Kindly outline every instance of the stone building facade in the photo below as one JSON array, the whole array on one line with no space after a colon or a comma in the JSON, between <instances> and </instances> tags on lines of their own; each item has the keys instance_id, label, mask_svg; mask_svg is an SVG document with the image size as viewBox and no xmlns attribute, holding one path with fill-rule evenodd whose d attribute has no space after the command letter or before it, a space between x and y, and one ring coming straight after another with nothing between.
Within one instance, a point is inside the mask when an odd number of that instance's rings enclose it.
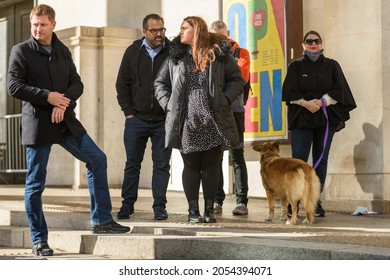
<instances>
[{"instance_id":1,"label":"stone building facade","mask_svg":"<svg viewBox=\"0 0 390 280\"><path fill-rule=\"evenodd\" d=\"M386 148L387 139L390 135L390 120L390 95L385 94L390 91L390 18L385 14L390 8L390 1L382 0L365 1L361 0L302 0L303 24L303 31L316 30L323 36L325 55L335 59L340 63L348 80L358 106L352 113L345 129L335 135L329 159L327 180L323 196L325 207L331 210L353 211L358 206L364 206L374 211L390 213L390 182L389 178L390 164L390 149ZM222 17L222 0L177 1L173 0L93 0L75 1L48 0L44 1L30 1L35 4L43 2L53 6L57 13L57 34L71 48L76 65L85 85L85 91L80 100L77 113L80 119L88 130L91 136L108 155L109 179L111 187L121 187L125 157L123 141L124 117L117 103L115 88L116 75L124 51L132 41L142 36L141 27L143 17L149 13L158 13L165 18L168 37L177 34L182 20L186 15L201 15L208 23ZM58 147L54 147L49 165L47 185L86 186L85 168ZM250 196L257 197L264 197L259 171L259 155L249 147L244 152L248 164ZM182 190L181 179L182 162L178 153L174 153L172 159L172 169L169 190ZM140 187L150 187L152 166L149 147L145 154L141 175ZM224 162L226 191L232 193L231 172L228 162ZM291 156L290 146L285 144L282 148L282 156ZM0 2L0 12L5 6L7 0Z\"/></svg>"}]
</instances>

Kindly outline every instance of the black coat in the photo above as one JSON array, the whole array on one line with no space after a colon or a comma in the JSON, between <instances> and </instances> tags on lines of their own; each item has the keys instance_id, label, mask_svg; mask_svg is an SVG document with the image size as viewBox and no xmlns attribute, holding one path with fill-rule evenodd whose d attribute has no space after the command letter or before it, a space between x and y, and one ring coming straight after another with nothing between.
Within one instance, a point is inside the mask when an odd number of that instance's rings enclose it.
<instances>
[{"instance_id":1,"label":"black coat","mask_svg":"<svg viewBox=\"0 0 390 280\"><path fill-rule=\"evenodd\" d=\"M74 110L76 106L76 100L80 97L83 92L83 85L74 65L69 49L58 39L55 33L53 33L52 42L52 51L50 55L35 39L31 38L19 44L15 45L12 49L9 61L8 80L8 91L9 95L22 100L22 144L26 145L59 143L62 138L61 129L62 123L58 124L51 122L51 117L53 106L47 102L49 92L56 91L63 94L71 100L70 106L66 109L63 124L64 122L74 137L79 137L87 132L76 117Z\"/></svg>"},{"instance_id":2,"label":"black coat","mask_svg":"<svg viewBox=\"0 0 390 280\"><path fill-rule=\"evenodd\" d=\"M356 108L356 104L346 79L337 61L321 56L314 62L306 55L301 58L292 62L289 66L286 77L283 84L282 99L288 104L288 119L289 129L296 128L312 128L326 126L326 119L321 109L314 114L303 107L295 104L290 104L290 101L298 100L302 98L306 100L319 99L326 93L332 98L337 101L337 104L328 106L327 111L330 125L338 128L338 130L343 127L344 122L350 118L349 112Z\"/></svg>"},{"instance_id":3,"label":"black coat","mask_svg":"<svg viewBox=\"0 0 390 280\"><path fill-rule=\"evenodd\" d=\"M187 47L179 42L178 36L172 43L170 49L170 55L161 68L154 83L156 90L155 95L161 106L165 110L167 114L165 125L166 136L165 143L166 147L179 149L180 145L181 131L184 121L188 91L188 59L193 59L189 56ZM209 71L209 96L217 124L225 136L232 146L239 144L239 138L231 104L242 92L245 82L235 60L229 53L230 49L226 48L226 53L218 55L214 63L211 63Z\"/></svg>"},{"instance_id":4,"label":"black coat","mask_svg":"<svg viewBox=\"0 0 390 280\"><path fill-rule=\"evenodd\" d=\"M157 101L154 97L154 87L153 83L158 71L166 58L168 54L168 48L170 41L165 38L165 44L162 50L152 59L144 46L141 47L143 38L134 42L126 50L123 56L121 64L119 69L116 83L117 97L118 102L125 116L132 115L136 115L137 117L147 121L160 121L165 119L165 113L162 109Z\"/></svg>"}]
</instances>

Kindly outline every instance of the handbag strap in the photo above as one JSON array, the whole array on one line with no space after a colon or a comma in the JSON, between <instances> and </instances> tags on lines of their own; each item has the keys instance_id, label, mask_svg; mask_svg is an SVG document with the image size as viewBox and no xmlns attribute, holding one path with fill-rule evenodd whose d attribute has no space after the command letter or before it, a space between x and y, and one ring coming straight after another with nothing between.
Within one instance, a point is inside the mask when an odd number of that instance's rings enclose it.
<instances>
[{"instance_id":1,"label":"handbag strap","mask_svg":"<svg viewBox=\"0 0 390 280\"><path fill-rule=\"evenodd\" d=\"M326 106L324 98L321 98L321 102L322 104L321 108L325 116L326 120L326 128L323 143L323 147L322 152L320 156L313 167L315 169L317 168L319 164L323 157L327 142L329 130L329 123L328 116L326 108Z\"/></svg>"}]
</instances>

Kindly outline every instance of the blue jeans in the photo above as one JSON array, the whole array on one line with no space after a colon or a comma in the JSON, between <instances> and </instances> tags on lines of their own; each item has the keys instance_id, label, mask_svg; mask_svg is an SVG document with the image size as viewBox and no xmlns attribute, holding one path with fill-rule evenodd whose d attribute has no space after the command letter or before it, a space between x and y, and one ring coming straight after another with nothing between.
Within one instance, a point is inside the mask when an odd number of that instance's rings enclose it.
<instances>
[{"instance_id":1,"label":"blue jeans","mask_svg":"<svg viewBox=\"0 0 390 280\"><path fill-rule=\"evenodd\" d=\"M124 142L126 153L126 163L124 171L124 177L122 187L122 209L132 209L138 197L138 191L141 166L148 139L151 138L152 148L152 154L153 168L152 179L153 209L165 209L166 203L166 193L170 176L170 161L172 148L165 148L165 121L152 122L148 122L136 117L131 118L126 118L124 134Z\"/></svg>"},{"instance_id":2,"label":"blue jeans","mask_svg":"<svg viewBox=\"0 0 390 280\"><path fill-rule=\"evenodd\" d=\"M107 223L113 220L111 213L112 208L107 178L107 160L106 156L93 141L87 133L76 139L68 133L59 144L75 157L86 164L87 172L88 188L90 195L90 220L91 226ZM45 186L48 162L52 144L46 144L44 145L28 145L26 148L26 158L28 171L26 176L25 197L25 207L30 229L32 244L40 243L48 240L48 230L42 206L42 196Z\"/></svg>"},{"instance_id":3,"label":"blue jeans","mask_svg":"<svg viewBox=\"0 0 390 280\"><path fill-rule=\"evenodd\" d=\"M310 128L300 129L291 129L291 139L292 157L300 159L307 162L312 146L312 157L313 167L317 160L319 159L323 149L323 144L325 132L325 127L318 127L320 128L308 129ZM321 186L321 193L323 190L327 174L327 170L328 158L330 149L332 141L335 131L335 127L329 127L328 137L326 145L323 156L316 170L315 169L316 173L320 180Z\"/></svg>"}]
</instances>

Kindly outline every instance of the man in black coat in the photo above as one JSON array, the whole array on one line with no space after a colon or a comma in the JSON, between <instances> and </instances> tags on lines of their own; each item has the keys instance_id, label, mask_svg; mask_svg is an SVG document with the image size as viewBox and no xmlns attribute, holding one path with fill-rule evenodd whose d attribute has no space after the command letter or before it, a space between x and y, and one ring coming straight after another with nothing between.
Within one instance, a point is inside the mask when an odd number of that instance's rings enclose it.
<instances>
[{"instance_id":1,"label":"man in black coat","mask_svg":"<svg viewBox=\"0 0 390 280\"><path fill-rule=\"evenodd\" d=\"M8 83L8 91L11 96L22 100L22 144L26 145L27 172L25 190L25 207L30 229L34 255L53 256L53 251L48 244L48 229L43 212L42 201L42 194L44 189L51 146L57 143L78 159L85 163L87 170L88 186L91 198L91 232L96 233L122 233L129 232L131 228L120 225L113 220L111 213L112 208L107 177L107 159L105 155L89 136L81 123L77 120L74 110L76 106L76 102L83 92L83 85L77 72L69 50L57 37L53 31L56 25L55 12L50 6L41 4L31 10L30 14L31 32L31 38L13 47L9 60Z\"/></svg>"},{"instance_id":2,"label":"man in black coat","mask_svg":"<svg viewBox=\"0 0 390 280\"><path fill-rule=\"evenodd\" d=\"M169 217L166 208L166 193L170 175L170 164L171 148L165 148L165 113L154 96L154 81L158 71L168 54L168 46L170 42L165 36L164 19L156 14L148 14L143 21L143 29L144 37L135 41L126 50L123 56L116 82L117 98L125 117L124 143L126 152L126 162L122 187L122 205L117 217L121 219L128 219L134 212L134 205L138 197L139 177L145 149L149 138L151 138L153 167L152 184L154 220L165 220Z\"/></svg>"}]
</instances>

